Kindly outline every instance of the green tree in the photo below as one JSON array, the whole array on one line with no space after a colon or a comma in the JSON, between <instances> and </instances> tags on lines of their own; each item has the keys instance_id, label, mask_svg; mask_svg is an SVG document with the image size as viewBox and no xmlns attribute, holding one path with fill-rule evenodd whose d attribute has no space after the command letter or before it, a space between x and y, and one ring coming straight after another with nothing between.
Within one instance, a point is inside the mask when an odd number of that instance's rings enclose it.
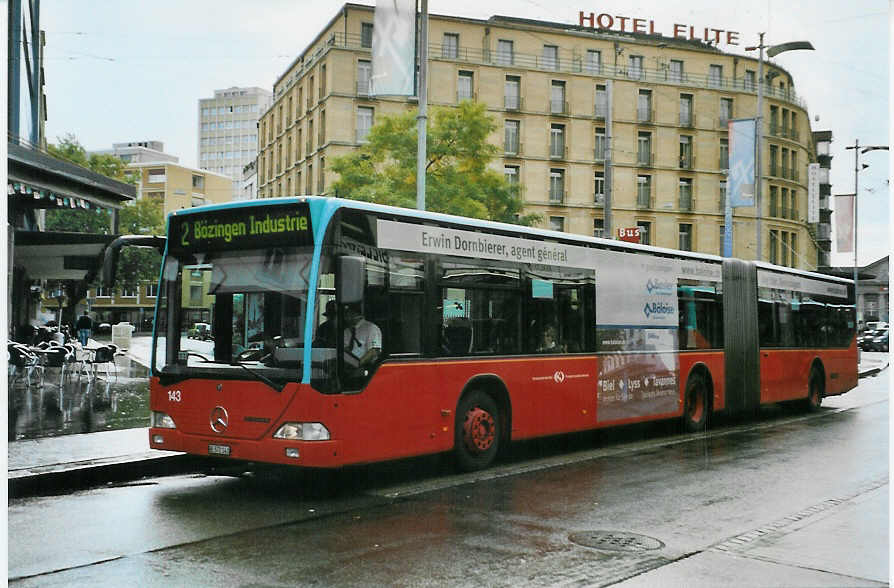
<instances>
[{"instance_id":1,"label":"green tree","mask_svg":"<svg viewBox=\"0 0 894 588\"><path fill-rule=\"evenodd\" d=\"M486 140L497 128L496 122L487 114L483 103L464 101L457 107L432 109L427 137L426 190L426 210L527 225L539 221L539 215L523 213L523 203L516 185L509 184L502 174L490 168L489 164L497 154L497 148ZM368 143L348 155L333 158L332 169L340 178L332 185L336 195L349 198L415 209L416 197L417 126L414 110L402 114L381 117L369 132Z\"/></svg>"},{"instance_id":2,"label":"green tree","mask_svg":"<svg viewBox=\"0 0 894 588\"><path fill-rule=\"evenodd\" d=\"M120 289L135 290L142 281L157 281L162 256L154 249L144 248L126 247L120 253L115 286ZM158 235L165 235L165 230L162 203L154 199L145 197L127 204L119 211L119 225L121 234Z\"/></svg>"}]
</instances>

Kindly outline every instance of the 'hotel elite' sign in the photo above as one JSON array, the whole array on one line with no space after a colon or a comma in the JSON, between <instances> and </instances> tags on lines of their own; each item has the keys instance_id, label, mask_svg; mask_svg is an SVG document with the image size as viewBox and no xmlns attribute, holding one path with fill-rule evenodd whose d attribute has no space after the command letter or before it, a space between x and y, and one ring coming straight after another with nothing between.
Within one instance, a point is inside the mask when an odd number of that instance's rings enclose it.
<instances>
[{"instance_id":1,"label":"'hotel elite' sign","mask_svg":"<svg viewBox=\"0 0 894 588\"><path fill-rule=\"evenodd\" d=\"M592 12L586 15L583 11L579 11L579 25L602 30L614 30L622 32L645 33L653 35L662 33L656 31L654 21L649 19L633 18L625 16L614 16L607 13L602 13L597 15ZM739 32L707 27L702 28L677 23L673 24L673 38L718 43L724 42L730 45L738 45L739 37Z\"/></svg>"}]
</instances>

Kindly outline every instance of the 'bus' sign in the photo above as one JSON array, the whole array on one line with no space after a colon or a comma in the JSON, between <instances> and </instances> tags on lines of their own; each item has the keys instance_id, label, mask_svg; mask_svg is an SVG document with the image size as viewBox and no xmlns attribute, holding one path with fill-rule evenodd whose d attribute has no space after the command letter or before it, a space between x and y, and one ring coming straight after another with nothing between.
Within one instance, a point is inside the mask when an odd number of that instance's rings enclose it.
<instances>
[{"instance_id":1,"label":"'bus' sign","mask_svg":"<svg viewBox=\"0 0 894 588\"><path fill-rule=\"evenodd\" d=\"M634 227L630 228L618 228L618 238L622 241L630 242L635 243L640 243L641 235L641 231L640 227Z\"/></svg>"}]
</instances>

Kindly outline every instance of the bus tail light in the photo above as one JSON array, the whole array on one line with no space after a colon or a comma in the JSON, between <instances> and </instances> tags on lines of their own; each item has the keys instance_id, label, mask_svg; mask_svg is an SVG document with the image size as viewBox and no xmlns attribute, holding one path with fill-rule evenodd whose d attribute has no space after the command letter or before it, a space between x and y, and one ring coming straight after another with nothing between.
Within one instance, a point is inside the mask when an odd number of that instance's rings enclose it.
<instances>
[{"instance_id":1,"label":"bus tail light","mask_svg":"<svg viewBox=\"0 0 894 588\"><path fill-rule=\"evenodd\" d=\"M330 434L327 428L321 423L306 423L288 422L280 426L278 430L274 433L273 438L280 439L312 441L321 441L330 440Z\"/></svg>"},{"instance_id":2,"label":"bus tail light","mask_svg":"<svg viewBox=\"0 0 894 588\"><path fill-rule=\"evenodd\" d=\"M161 428L175 429L176 425L171 417L165 413L157 411L153 411L151 414L151 418L150 427Z\"/></svg>"}]
</instances>

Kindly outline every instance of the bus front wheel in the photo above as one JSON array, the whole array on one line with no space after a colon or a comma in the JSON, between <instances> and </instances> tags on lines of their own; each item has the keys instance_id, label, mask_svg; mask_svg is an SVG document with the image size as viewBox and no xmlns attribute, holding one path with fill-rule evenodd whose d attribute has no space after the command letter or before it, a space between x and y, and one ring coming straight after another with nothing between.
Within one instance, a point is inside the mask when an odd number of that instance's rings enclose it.
<instances>
[{"instance_id":1,"label":"bus front wheel","mask_svg":"<svg viewBox=\"0 0 894 588\"><path fill-rule=\"evenodd\" d=\"M473 471L486 468L492 463L498 453L500 438L500 417L497 404L491 396L480 390L473 390L464 396L458 406L456 415L454 451L458 468L463 471Z\"/></svg>"},{"instance_id":2,"label":"bus front wheel","mask_svg":"<svg viewBox=\"0 0 894 588\"><path fill-rule=\"evenodd\" d=\"M686 387L684 401L683 424L685 431L690 433L704 430L706 427L708 411L708 405L707 388L701 375L694 374L688 379Z\"/></svg>"}]
</instances>

